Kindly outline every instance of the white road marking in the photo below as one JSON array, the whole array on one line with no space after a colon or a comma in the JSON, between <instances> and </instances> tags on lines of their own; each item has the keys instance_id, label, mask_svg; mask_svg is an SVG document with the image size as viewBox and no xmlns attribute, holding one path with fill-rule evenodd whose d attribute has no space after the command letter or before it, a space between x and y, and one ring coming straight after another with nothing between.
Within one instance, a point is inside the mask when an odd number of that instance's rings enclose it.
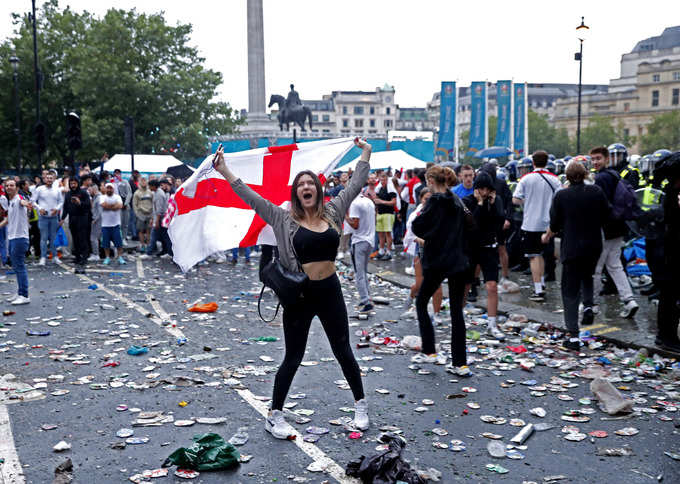
<instances>
[{"instance_id":1,"label":"white road marking","mask_svg":"<svg viewBox=\"0 0 680 484\"><path fill-rule=\"evenodd\" d=\"M361 482L353 478L347 477L344 469L314 444L304 441L302 435L296 431L296 437L293 441L297 446L315 462L319 463L325 468L327 473L337 481L342 484L356 484ZM256 399L252 393L246 389L241 389L236 392L252 407L266 419L268 412L267 405L263 402Z\"/></svg>"},{"instance_id":2,"label":"white road marking","mask_svg":"<svg viewBox=\"0 0 680 484\"><path fill-rule=\"evenodd\" d=\"M112 269L92 268L88 267L86 270L90 272L99 273L130 273L130 270L118 269ZM73 267L66 264L62 262L60 265L68 271L74 273L75 269Z\"/></svg>"},{"instance_id":3,"label":"white road marking","mask_svg":"<svg viewBox=\"0 0 680 484\"><path fill-rule=\"evenodd\" d=\"M4 404L0 404L0 454L4 459L4 463L0 465L0 476L3 484L25 484L23 472L14 443L11 425L7 408Z\"/></svg>"},{"instance_id":4,"label":"white road marking","mask_svg":"<svg viewBox=\"0 0 680 484\"><path fill-rule=\"evenodd\" d=\"M145 277L143 265L141 258L137 258L136 262L136 266L138 278L142 279Z\"/></svg>"},{"instance_id":5,"label":"white road marking","mask_svg":"<svg viewBox=\"0 0 680 484\"><path fill-rule=\"evenodd\" d=\"M158 326L176 338L186 338L183 332L177 328L174 328L170 326L163 326L163 321L159 318L155 316L147 317L151 313L143 307L137 304L128 298L108 288L99 282L93 280L85 275L77 274L80 279L91 284L96 284L99 289L125 304L134 309L138 312L152 321ZM61 267L68 270L68 267L62 263Z\"/></svg>"},{"instance_id":6,"label":"white road marking","mask_svg":"<svg viewBox=\"0 0 680 484\"><path fill-rule=\"evenodd\" d=\"M155 297L151 294L146 294L146 298L149 302L156 313L163 321L169 322L171 319L167 312L161 307L159 301L155 299Z\"/></svg>"}]
</instances>

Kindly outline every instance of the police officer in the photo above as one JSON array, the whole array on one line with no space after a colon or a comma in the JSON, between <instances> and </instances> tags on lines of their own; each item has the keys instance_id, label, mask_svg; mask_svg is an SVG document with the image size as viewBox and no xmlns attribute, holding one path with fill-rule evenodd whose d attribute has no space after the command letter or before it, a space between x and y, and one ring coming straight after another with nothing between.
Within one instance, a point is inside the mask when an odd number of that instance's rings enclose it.
<instances>
[{"instance_id":1,"label":"police officer","mask_svg":"<svg viewBox=\"0 0 680 484\"><path fill-rule=\"evenodd\" d=\"M628 152L626 147L620 143L614 143L608 147L610 166L618 172L621 178L630 184L634 189L638 189L640 184L640 173L638 169L630 165L628 161Z\"/></svg>"}]
</instances>

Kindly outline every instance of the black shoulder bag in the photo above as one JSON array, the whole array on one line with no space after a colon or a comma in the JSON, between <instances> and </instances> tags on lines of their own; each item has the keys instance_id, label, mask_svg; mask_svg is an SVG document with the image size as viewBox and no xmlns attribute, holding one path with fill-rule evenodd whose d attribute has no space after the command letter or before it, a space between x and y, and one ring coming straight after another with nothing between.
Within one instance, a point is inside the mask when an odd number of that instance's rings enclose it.
<instances>
[{"instance_id":1,"label":"black shoulder bag","mask_svg":"<svg viewBox=\"0 0 680 484\"><path fill-rule=\"evenodd\" d=\"M276 256L264 266L261 272L261 278L263 285L258 302L258 313L261 319L266 322L271 322L276 316L281 305L285 307L292 305L300 298L303 289L308 280L307 274L303 272L296 272L290 271L283 266L278 258ZM280 300L274 316L271 320L267 320L261 315L260 306L265 286L271 288Z\"/></svg>"}]
</instances>

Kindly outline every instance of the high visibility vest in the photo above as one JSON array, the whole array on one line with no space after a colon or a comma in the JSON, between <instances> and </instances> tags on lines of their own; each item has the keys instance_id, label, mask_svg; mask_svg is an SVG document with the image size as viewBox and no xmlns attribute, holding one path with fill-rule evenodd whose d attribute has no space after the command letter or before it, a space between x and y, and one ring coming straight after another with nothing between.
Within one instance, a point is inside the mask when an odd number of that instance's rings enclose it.
<instances>
[{"instance_id":1,"label":"high visibility vest","mask_svg":"<svg viewBox=\"0 0 680 484\"><path fill-rule=\"evenodd\" d=\"M650 185L644 188L641 207L644 210L649 210L654 205L660 205L660 200L661 192L652 188Z\"/></svg>"}]
</instances>

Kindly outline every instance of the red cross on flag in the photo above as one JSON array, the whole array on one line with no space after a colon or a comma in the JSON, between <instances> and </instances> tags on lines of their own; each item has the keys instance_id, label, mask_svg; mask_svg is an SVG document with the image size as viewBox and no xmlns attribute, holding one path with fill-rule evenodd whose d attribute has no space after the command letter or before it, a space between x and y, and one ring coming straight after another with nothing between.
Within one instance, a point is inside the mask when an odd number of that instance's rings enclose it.
<instances>
[{"instance_id":1,"label":"red cross on flag","mask_svg":"<svg viewBox=\"0 0 680 484\"><path fill-rule=\"evenodd\" d=\"M194 173L176 192L169 211L173 214L168 229L172 244L175 262L185 271L216 252L238 247L246 247L258 244L276 245L273 230L233 191L230 185L212 166L212 154L205 159ZM233 153L225 153L226 164L235 175L266 199L279 206L287 206L290 200L292 181L300 171L310 170L318 174L323 182L353 145L353 138L341 138L257 149Z\"/></svg>"}]
</instances>

